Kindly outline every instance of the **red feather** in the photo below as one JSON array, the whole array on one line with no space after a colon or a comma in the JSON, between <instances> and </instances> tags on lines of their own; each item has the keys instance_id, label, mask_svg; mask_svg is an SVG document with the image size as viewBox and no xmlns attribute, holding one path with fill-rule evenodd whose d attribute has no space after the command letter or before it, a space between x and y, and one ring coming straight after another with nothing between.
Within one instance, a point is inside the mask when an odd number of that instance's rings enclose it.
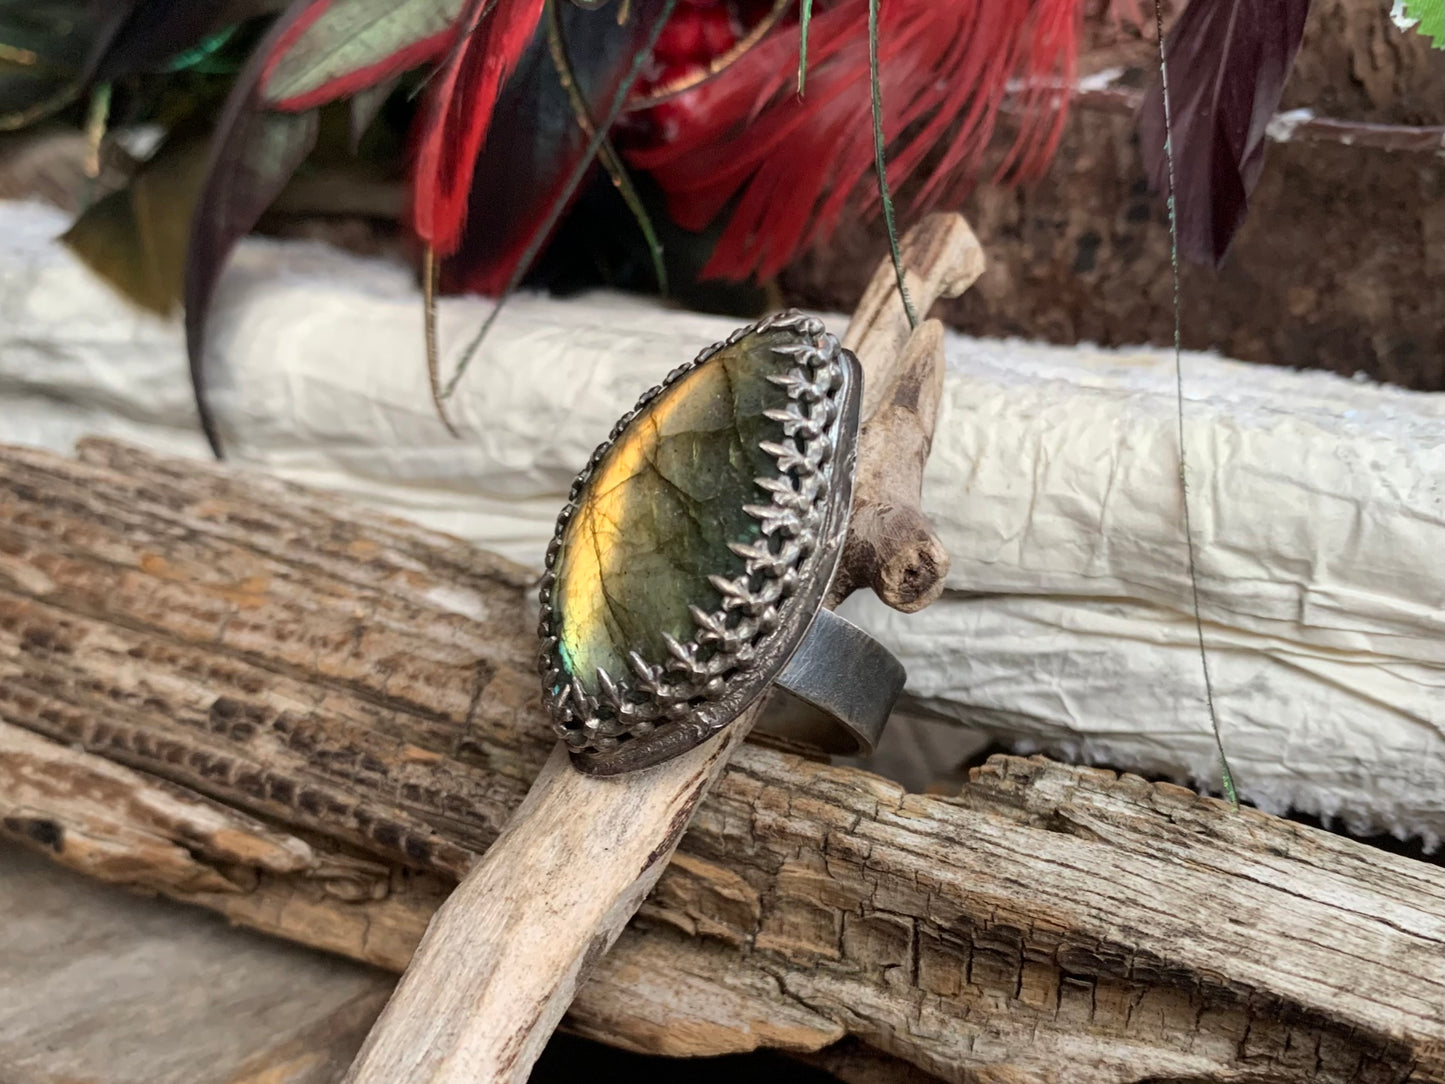
<instances>
[{"instance_id":1,"label":"red feather","mask_svg":"<svg viewBox=\"0 0 1445 1084\"><path fill-rule=\"evenodd\" d=\"M573 184L591 137L578 122L574 103L559 77L545 33L539 31L498 96L484 153L476 161L463 240L453 259L442 265L440 280L444 288L499 294L540 247L577 193ZM570 1L557 6L558 38L567 57L572 86L590 118L599 124L609 115L614 99L633 90L637 55L648 56L648 45L667 6L666 0L628 0L629 18L619 24L614 10L586 10Z\"/></svg>"},{"instance_id":2,"label":"red feather","mask_svg":"<svg viewBox=\"0 0 1445 1084\"><path fill-rule=\"evenodd\" d=\"M700 230L733 205L705 275L729 278L775 274L802 248L833 231L849 204L862 213L876 213L867 38L867 0L839 0L811 20L807 97L795 96L798 27L777 30L720 75L691 92L689 123L666 143L631 151L631 162L651 171L668 195L670 212L685 228ZM889 182L896 189L940 147L915 198L920 208L960 195L979 169L1005 95L1015 89L1023 107L1021 128L998 173L1020 179L1040 173L1060 139L1073 74L1083 0L888 0L880 10L879 61L885 132L890 135Z\"/></svg>"},{"instance_id":3,"label":"red feather","mask_svg":"<svg viewBox=\"0 0 1445 1084\"><path fill-rule=\"evenodd\" d=\"M545 0L497 0L484 20L488 7L484 0L472 0L462 24L462 46L438 74L432 91L415 161L413 223L417 234L443 257L455 252L461 241L476 160L482 149L501 87L518 63L537 29Z\"/></svg>"}]
</instances>

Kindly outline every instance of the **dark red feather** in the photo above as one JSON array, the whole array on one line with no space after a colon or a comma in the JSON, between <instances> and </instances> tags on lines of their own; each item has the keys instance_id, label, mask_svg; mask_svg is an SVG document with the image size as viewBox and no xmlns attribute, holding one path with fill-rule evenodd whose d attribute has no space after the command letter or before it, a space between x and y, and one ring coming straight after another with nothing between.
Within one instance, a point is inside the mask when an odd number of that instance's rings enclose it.
<instances>
[{"instance_id":1,"label":"dark red feather","mask_svg":"<svg viewBox=\"0 0 1445 1084\"><path fill-rule=\"evenodd\" d=\"M1262 168L1267 126L1278 107L1287 77L1302 39L1309 0L1192 0L1165 39L1174 164L1174 192L1180 251L1191 260L1219 264L1246 214L1248 199ZM1169 184L1162 82L1155 82L1140 115L1140 138L1146 165L1155 188L1167 192Z\"/></svg>"},{"instance_id":2,"label":"dark red feather","mask_svg":"<svg viewBox=\"0 0 1445 1084\"><path fill-rule=\"evenodd\" d=\"M847 207L864 214L878 212L876 190L870 178L873 163L866 0L841 0L814 15L810 31L808 93L796 97L797 26L776 31L720 75L696 88L687 126L666 142L633 150L629 160L651 171L669 196L669 209L681 225L699 230L725 212L728 221L704 274L728 278L775 274L802 248L832 231ZM976 174L1006 93L1022 98L1022 127L999 172L1017 178L1036 175L1046 164L1060 136L1075 57L1083 0L890 0L881 7L879 28L880 78L889 146L889 181L894 190L930 160L916 199L921 208L959 195Z\"/></svg>"},{"instance_id":3,"label":"dark red feather","mask_svg":"<svg viewBox=\"0 0 1445 1084\"><path fill-rule=\"evenodd\" d=\"M444 287L497 295L503 291L526 254L546 239L542 234L554 209L569 198L566 183L589 143L556 70L546 42L545 28L541 27L499 96L485 151L476 162L462 244L454 263L443 270ZM593 121L603 117L664 7L662 0L631 0L629 18L619 26L614 10L588 11L566 2L558 8L561 31L576 88Z\"/></svg>"},{"instance_id":4,"label":"dark red feather","mask_svg":"<svg viewBox=\"0 0 1445 1084\"><path fill-rule=\"evenodd\" d=\"M414 165L413 225L419 237L443 257L455 252L461 241L476 162L483 147L500 90L533 39L545 0L472 0L461 23L464 40L433 82Z\"/></svg>"}]
</instances>

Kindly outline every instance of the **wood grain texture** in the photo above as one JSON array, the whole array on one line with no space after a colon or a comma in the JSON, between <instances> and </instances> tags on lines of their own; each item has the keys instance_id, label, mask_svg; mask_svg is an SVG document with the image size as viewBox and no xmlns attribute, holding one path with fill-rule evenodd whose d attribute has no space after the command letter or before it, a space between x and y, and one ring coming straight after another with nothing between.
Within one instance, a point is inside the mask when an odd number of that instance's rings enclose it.
<instances>
[{"instance_id":1,"label":"wood grain texture","mask_svg":"<svg viewBox=\"0 0 1445 1084\"><path fill-rule=\"evenodd\" d=\"M1153 1080L1438 1081L1445 1077L1445 886L1438 868L1163 785L1045 762L996 757L954 798L911 795L874 776L744 744L704 801L641 912L580 988L567 1023L573 1030L630 1048L677 1054L727 1053L762 1046L819 1053L845 1037L948 1080L1126 1082ZM530 576L460 543L305 490L207 465L155 458L112 444L85 444L79 461L10 448L0 452L0 715L3 831L61 862L210 908L241 924L400 971L455 881L493 842L552 749L531 676Z\"/></svg>"}]
</instances>

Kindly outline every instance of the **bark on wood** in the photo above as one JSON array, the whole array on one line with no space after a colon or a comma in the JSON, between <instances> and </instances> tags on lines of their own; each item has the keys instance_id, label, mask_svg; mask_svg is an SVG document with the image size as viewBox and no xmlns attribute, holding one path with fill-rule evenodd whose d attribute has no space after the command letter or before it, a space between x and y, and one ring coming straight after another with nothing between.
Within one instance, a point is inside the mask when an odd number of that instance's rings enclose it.
<instances>
[{"instance_id":1,"label":"bark on wood","mask_svg":"<svg viewBox=\"0 0 1445 1084\"><path fill-rule=\"evenodd\" d=\"M437 914L406 973L348 1074L349 1084L381 1084L401 1078L432 1084L458 1084L478 1080L523 1082L586 976L615 941L660 877L696 808L760 713L761 702L732 723L724 734L650 771L601 780L579 774L559 743L500 838ZM904 486L881 505L876 474L862 476L856 500L877 508L851 525L841 561L866 557L838 579L844 585L874 581L886 603L896 591L915 609L941 593L947 557L916 504L940 395L920 396L915 384L942 382L942 330L936 326L911 351L910 326L900 303L891 300L892 267L879 268L847 337L857 346L864 373L864 416L876 430L902 427L925 438L895 470ZM921 223L908 237L914 296L925 312L939 295L958 293L978 276L983 257L967 224L957 215L935 215ZM895 450L877 433L858 453L892 458Z\"/></svg>"},{"instance_id":2,"label":"bark on wood","mask_svg":"<svg viewBox=\"0 0 1445 1084\"><path fill-rule=\"evenodd\" d=\"M568 1023L576 1031L635 1049L694 1055L769 1047L818 1053L845 1036L949 1080L1090 1082L1159 1080L1441 1081L1445 991L1445 888L1437 868L1140 779L1016 758L995 758L955 799L910 795L878 778L747 745L737 751L641 913L580 990ZM532 687L529 576L455 541L274 481L88 443L79 462L27 451L0 452L0 719L7 723L0 818L6 832L64 863L213 909L239 923L400 971L456 878L491 843L552 747Z\"/></svg>"}]
</instances>

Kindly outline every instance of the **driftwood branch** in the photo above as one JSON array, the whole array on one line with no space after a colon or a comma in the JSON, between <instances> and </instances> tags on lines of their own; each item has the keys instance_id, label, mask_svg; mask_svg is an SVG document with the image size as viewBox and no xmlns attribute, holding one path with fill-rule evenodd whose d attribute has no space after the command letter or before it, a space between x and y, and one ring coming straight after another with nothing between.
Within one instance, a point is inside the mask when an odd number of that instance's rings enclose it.
<instances>
[{"instance_id":1,"label":"driftwood branch","mask_svg":"<svg viewBox=\"0 0 1445 1084\"><path fill-rule=\"evenodd\" d=\"M354 1084L383 1084L403 1077L419 1082L522 1081L575 996L579 982L612 945L663 871L694 811L758 716L760 704L735 721L724 735L651 771L602 780L577 774L559 745L500 839L437 915L400 985L362 1049L347 1079ZM851 528L842 559L868 557L838 579L841 584L875 583L885 600L915 607L941 592L947 557L920 557L922 547L943 551L916 505L939 397L898 391L904 361L910 387L921 371L943 370L942 335L933 334L922 349L893 351L894 344L910 330L902 308L885 299L891 266L882 265L850 333L864 368L865 415L875 427L898 425L925 435L924 451L898 466L913 504L895 494L884 507L876 490L859 489L858 500L876 506ZM982 258L969 227L956 215L935 215L911 232L909 252L917 261L913 296L925 310L938 296L972 282ZM876 437L860 449L860 456L892 456L890 446ZM890 552L896 539L910 547L906 553ZM876 389L869 409L865 390Z\"/></svg>"},{"instance_id":2,"label":"driftwood branch","mask_svg":"<svg viewBox=\"0 0 1445 1084\"><path fill-rule=\"evenodd\" d=\"M1088 1082L1161 1080L1439 1081L1444 1073L1445 891L1437 868L1161 784L1039 761L995 758L954 798L913 795L867 774L744 744L705 799L643 910L579 989L567 1021L572 1030L636 1049L697 1056L767 1046L836 1057L856 1043L949 1080ZM493 842L551 750L533 686L529 574L462 543L277 482L91 442L76 462L33 451L0 450L0 822L5 833L89 874L205 906L240 924L400 971L457 880Z\"/></svg>"}]
</instances>

